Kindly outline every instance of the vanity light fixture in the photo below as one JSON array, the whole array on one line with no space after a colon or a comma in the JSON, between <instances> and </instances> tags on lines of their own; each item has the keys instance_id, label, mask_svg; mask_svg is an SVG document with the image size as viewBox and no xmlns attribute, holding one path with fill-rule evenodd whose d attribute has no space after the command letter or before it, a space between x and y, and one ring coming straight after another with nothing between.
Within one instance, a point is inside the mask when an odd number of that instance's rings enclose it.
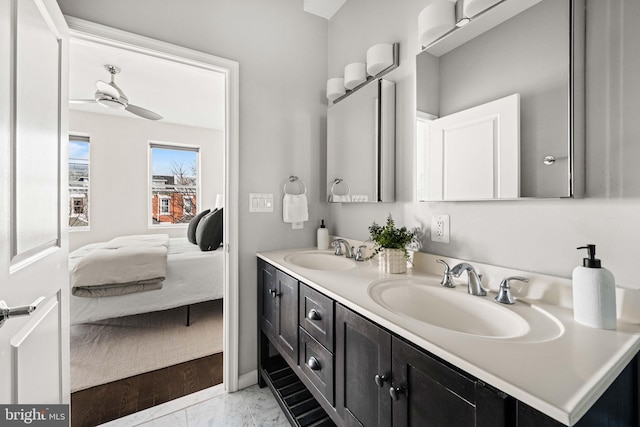
<instances>
[{"instance_id":1,"label":"vanity light fixture","mask_svg":"<svg viewBox=\"0 0 640 427\"><path fill-rule=\"evenodd\" d=\"M458 29L467 25L473 20L506 0L434 0L420 12L418 19L418 30L419 40L422 46L426 47Z\"/></svg>"},{"instance_id":2,"label":"vanity light fixture","mask_svg":"<svg viewBox=\"0 0 640 427\"><path fill-rule=\"evenodd\" d=\"M327 99L335 104L373 81L379 78L398 67L399 63L399 43L381 43L371 46L366 53L366 63L360 62L349 63L344 69L344 77L328 78L326 92Z\"/></svg>"}]
</instances>

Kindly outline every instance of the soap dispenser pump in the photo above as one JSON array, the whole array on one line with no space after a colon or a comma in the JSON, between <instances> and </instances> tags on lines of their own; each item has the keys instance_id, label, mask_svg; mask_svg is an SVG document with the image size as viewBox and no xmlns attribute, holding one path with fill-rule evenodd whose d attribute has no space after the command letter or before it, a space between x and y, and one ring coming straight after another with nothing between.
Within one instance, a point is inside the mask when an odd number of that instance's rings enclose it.
<instances>
[{"instance_id":1,"label":"soap dispenser pump","mask_svg":"<svg viewBox=\"0 0 640 427\"><path fill-rule=\"evenodd\" d=\"M329 247L329 239L328 230L325 225L323 220L321 220L321 224L319 228L317 230L317 249L320 250L327 250Z\"/></svg>"},{"instance_id":2,"label":"soap dispenser pump","mask_svg":"<svg viewBox=\"0 0 640 427\"><path fill-rule=\"evenodd\" d=\"M613 274L601 265L601 261L595 257L597 246L591 243L576 249L587 249L588 257L583 259L583 265L574 268L572 276L574 319L578 322L591 327L612 330L616 330L616 308L615 279Z\"/></svg>"}]
</instances>

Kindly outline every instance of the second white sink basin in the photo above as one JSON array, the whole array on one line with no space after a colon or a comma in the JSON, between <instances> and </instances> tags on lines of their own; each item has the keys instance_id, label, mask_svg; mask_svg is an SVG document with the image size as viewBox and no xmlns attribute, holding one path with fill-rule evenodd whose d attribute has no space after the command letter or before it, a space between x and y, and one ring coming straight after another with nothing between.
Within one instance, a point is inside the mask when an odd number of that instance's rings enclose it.
<instances>
[{"instance_id":1,"label":"second white sink basin","mask_svg":"<svg viewBox=\"0 0 640 427\"><path fill-rule=\"evenodd\" d=\"M332 252L312 251L307 252L300 252L285 256L284 261L297 266L309 269L328 271L342 271L352 269L356 267L356 260L346 258L343 256L335 256Z\"/></svg>"},{"instance_id":2,"label":"second white sink basin","mask_svg":"<svg viewBox=\"0 0 640 427\"><path fill-rule=\"evenodd\" d=\"M480 337L499 339L515 339L525 342L536 342L554 339L562 334L563 330L561 323L545 312L531 305L518 301L513 305L507 306L496 303L493 299L495 295L480 297L467 294L462 287L454 289L441 287L436 279L402 279L398 280L385 280L371 284L368 293L377 304L403 317L439 328Z\"/></svg>"}]
</instances>

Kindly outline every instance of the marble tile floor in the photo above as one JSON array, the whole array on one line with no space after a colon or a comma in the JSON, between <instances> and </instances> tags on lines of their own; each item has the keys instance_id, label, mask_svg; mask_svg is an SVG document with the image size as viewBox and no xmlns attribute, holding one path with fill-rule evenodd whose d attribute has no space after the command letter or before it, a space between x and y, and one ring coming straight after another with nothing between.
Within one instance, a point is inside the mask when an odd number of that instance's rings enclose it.
<instances>
[{"instance_id":1,"label":"marble tile floor","mask_svg":"<svg viewBox=\"0 0 640 427\"><path fill-rule=\"evenodd\" d=\"M235 393L226 393L222 385L213 387L113 421L102 425L101 427L202 427L206 426L253 427L283 427L291 425L277 403L269 388L260 389L256 384Z\"/></svg>"}]
</instances>

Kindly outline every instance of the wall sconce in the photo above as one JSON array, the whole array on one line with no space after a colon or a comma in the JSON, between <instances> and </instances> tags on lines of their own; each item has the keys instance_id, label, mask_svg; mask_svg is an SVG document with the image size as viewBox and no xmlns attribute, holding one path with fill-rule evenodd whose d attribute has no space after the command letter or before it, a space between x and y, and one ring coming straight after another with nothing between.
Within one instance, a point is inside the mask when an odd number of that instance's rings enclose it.
<instances>
[{"instance_id":1,"label":"wall sconce","mask_svg":"<svg viewBox=\"0 0 640 427\"><path fill-rule=\"evenodd\" d=\"M420 13L418 19L418 27L419 39L422 46L426 46L441 37L455 27L456 23L456 5L455 1L447 0L436 0L424 8Z\"/></svg>"},{"instance_id":2,"label":"wall sconce","mask_svg":"<svg viewBox=\"0 0 640 427\"><path fill-rule=\"evenodd\" d=\"M332 78L328 79L327 83L327 87L326 91L328 100L332 101L346 94L346 90L344 84L344 78L340 77L335 77L337 78Z\"/></svg>"}]
</instances>

